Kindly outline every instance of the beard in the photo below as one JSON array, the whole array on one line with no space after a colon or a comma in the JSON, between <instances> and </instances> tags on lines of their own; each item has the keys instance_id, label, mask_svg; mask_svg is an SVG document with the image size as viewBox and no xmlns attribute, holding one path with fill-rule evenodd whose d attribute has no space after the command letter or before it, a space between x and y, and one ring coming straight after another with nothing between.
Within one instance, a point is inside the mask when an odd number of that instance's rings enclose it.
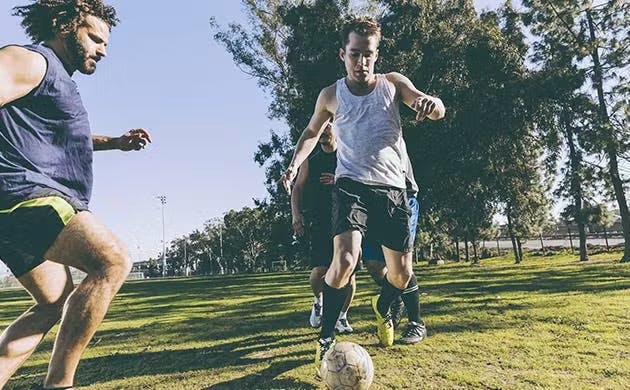
<instances>
[{"instance_id":1,"label":"beard","mask_svg":"<svg viewBox=\"0 0 630 390\"><path fill-rule=\"evenodd\" d=\"M88 54L86 49L80 43L75 31L68 36L67 41L67 45L69 52L72 57L73 66L81 73L84 74L89 75L94 73L96 69L96 60L92 59ZM94 64L90 63L94 60Z\"/></svg>"}]
</instances>

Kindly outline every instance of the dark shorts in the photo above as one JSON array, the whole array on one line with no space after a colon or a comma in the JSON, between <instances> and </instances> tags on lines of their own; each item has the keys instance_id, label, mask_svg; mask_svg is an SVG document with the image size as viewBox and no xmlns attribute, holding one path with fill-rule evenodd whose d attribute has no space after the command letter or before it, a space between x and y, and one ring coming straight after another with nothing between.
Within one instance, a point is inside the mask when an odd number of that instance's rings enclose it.
<instances>
[{"instance_id":1,"label":"dark shorts","mask_svg":"<svg viewBox=\"0 0 630 390\"><path fill-rule=\"evenodd\" d=\"M380 245L372 240L369 234L362 242L362 258L364 262L371 260L382 262L386 262L383 251ZM412 247L415 239L419 214L419 204L416 197L408 195L408 205L411 211L411 215L409 223Z\"/></svg>"},{"instance_id":2,"label":"dark shorts","mask_svg":"<svg viewBox=\"0 0 630 390\"><path fill-rule=\"evenodd\" d=\"M54 190L42 189L34 192L23 201L16 204L10 208L0 210L0 258L9 268L16 277L22 276L44 262L44 255L52 245L61 231L79 211L88 210L80 201L68 197Z\"/></svg>"},{"instance_id":3,"label":"dark shorts","mask_svg":"<svg viewBox=\"0 0 630 390\"><path fill-rule=\"evenodd\" d=\"M333 233L337 235L349 230L356 230L361 232L364 238L368 235L377 243L396 251L405 253L411 251L413 245L410 230L410 222L411 212L408 206L406 190L394 187L366 185L347 178L341 178L337 180L333 194Z\"/></svg>"},{"instance_id":4,"label":"dark shorts","mask_svg":"<svg viewBox=\"0 0 630 390\"><path fill-rule=\"evenodd\" d=\"M309 227L310 249L310 264L311 268L320 267L330 267L333 255L333 239L331 229L331 224L330 219L326 220L315 220L311 222Z\"/></svg>"}]
</instances>

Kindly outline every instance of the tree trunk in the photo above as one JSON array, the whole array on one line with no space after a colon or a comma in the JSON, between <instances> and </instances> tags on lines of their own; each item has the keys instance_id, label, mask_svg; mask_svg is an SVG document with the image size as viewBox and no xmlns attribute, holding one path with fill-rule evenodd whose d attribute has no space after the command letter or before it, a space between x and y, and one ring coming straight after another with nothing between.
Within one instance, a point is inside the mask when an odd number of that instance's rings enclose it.
<instances>
[{"instance_id":1,"label":"tree trunk","mask_svg":"<svg viewBox=\"0 0 630 390\"><path fill-rule=\"evenodd\" d=\"M465 246L465 258L466 262L470 262L470 257L469 253L468 240L466 239L464 240Z\"/></svg>"},{"instance_id":2,"label":"tree trunk","mask_svg":"<svg viewBox=\"0 0 630 390\"><path fill-rule=\"evenodd\" d=\"M456 255L456 261L459 262L460 260L460 254L459 241L456 237L455 241Z\"/></svg>"},{"instance_id":3,"label":"tree trunk","mask_svg":"<svg viewBox=\"0 0 630 390\"><path fill-rule=\"evenodd\" d=\"M539 234L540 244L541 242L541 249L544 257L545 255L546 257L546 249L544 245L543 236L541 231Z\"/></svg>"},{"instance_id":4,"label":"tree trunk","mask_svg":"<svg viewBox=\"0 0 630 390\"><path fill-rule=\"evenodd\" d=\"M508 233L510 237L512 243L513 251L515 257L515 261L517 264L521 262L521 260L519 256L519 253L515 236L513 229L511 213L511 208L508 206L506 214L507 218L508 226Z\"/></svg>"},{"instance_id":5,"label":"tree trunk","mask_svg":"<svg viewBox=\"0 0 630 390\"><path fill-rule=\"evenodd\" d=\"M500 245L499 238L498 236L496 241L497 245L497 256L501 257Z\"/></svg>"},{"instance_id":6,"label":"tree trunk","mask_svg":"<svg viewBox=\"0 0 630 390\"><path fill-rule=\"evenodd\" d=\"M477 264L479 263L478 250L478 242L474 240L472 241L473 253L473 264Z\"/></svg>"},{"instance_id":7,"label":"tree trunk","mask_svg":"<svg viewBox=\"0 0 630 390\"><path fill-rule=\"evenodd\" d=\"M521 263L523 260L523 258L522 245L519 237L516 237L517 248L518 252L518 259L517 263Z\"/></svg>"},{"instance_id":8,"label":"tree trunk","mask_svg":"<svg viewBox=\"0 0 630 390\"><path fill-rule=\"evenodd\" d=\"M581 156L576 148L573 130L573 128L567 119L565 123L567 142L569 149L569 154L571 170L570 191L573 197L574 207L574 213L573 218L577 224L579 237L580 255L580 261L588 261L588 255L586 245L586 239L584 219L582 207L582 187L581 178L579 174L579 170L581 162Z\"/></svg>"},{"instance_id":9,"label":"tree trunk","mask_svg":"<svg viewBox=\"0 0 630 390\"><path fill-rule=\"evenodd\" d=\"M609 249L609 244L608 239L607 230L606 226L603 226L603 230L605 241L606 247L606 251L609 252L610 248Z\"/></svg>"},{"instance_id":10,"label":"tree trunk","mask_svg":"<svg viewBox=\"0 0 630 390\"><path fill-rule=\"evenodd\" d=\"M623 262L630 262L630 213L624 191L623 182L620 176L619 172L616 140L610 129L607 132L607 144L606 151L609 161L609 172L615 195L617 201L622 222L622 226L624 238L624 254L621 260ZM596 40L595 29L590 11L586 11L589 28L591 43L593 47L592 52L592 57L594 66L593 83L597 91L599 110L599 116L602 124L607 127L611 126L608 114L604 95L602 70L598 50L598 46L595 44Z\"/></svg>"},{"instance_id":11,"label":"tree trunk","mask_svg":"<svg viewBox=\"0 0 630 390\"><path fill-rule=\"evenodd\" d=\"M572 255L574 252L574 248L572 238L572 233L569 225L567 223L568 235L570 243L570 247L571 253Z\"/></svg>"}]
</instances>

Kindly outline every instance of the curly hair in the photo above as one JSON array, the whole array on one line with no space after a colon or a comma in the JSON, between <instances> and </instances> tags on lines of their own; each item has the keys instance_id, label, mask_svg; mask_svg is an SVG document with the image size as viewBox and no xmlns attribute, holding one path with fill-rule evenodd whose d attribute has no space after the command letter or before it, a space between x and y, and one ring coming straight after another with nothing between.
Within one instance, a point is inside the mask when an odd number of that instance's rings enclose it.
<instances>
[{"instance_id":1,"label":"curly hair","mask_svg":"<svg viewBox=\"0 0 630 390\"><path fill-rule=\"evenodd\" d=\"M119 22L114 7L104 4L102 0L34 0L32 4L23 6L18 6L13 8L13 15L23 17L21 24L34 43L52 39L58 33L71 33L85 23L85 19L89 14L102 20L109 26L110 30Z\"/></svg>"},{"instance_id":2,"label":"curly hair","mask_svg":"<svg viewBox=\"0 0 630 390\"><path fill-rule=\"evenodd\" d=\"M341 31L341 43L343 48L349 43L349 37L352 32L365 37L372 36L376 36L380 42L381 34L381 25L373 18L364 16L362 17L354 17L347 20L344 24Z\"/></svg>"}]
</instances>

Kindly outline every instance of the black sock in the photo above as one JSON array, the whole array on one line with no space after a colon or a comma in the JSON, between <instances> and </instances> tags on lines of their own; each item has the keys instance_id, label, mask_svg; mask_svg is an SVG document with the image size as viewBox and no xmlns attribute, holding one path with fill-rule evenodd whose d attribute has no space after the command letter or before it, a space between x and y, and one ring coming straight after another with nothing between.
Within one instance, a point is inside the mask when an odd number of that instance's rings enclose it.
<instances>
[{"instance_id":1,"label":"black sock","mask_svg":"<svg viewBox=\"0 0 630 390\"><path fill-rule=\"evenodd\" d=\"M322 292L323 290L323 305L322 326L320 334L320 338L324 339L330 337L334 339L335 335L335 326L339 316L339 314L347 297L348 291L348 285L340 289L333 288L324 281Z\"/></svg>"},{"instance_id":2,"label":"black sock","mask_svg":"<svg viewBox=\"0 0 630 390\"><path fill-rule=\"evenodd\" d=\"M415 274L413 274L408 284L406 289L402 293L402 299L407 309L408 317L410 322L415 322L420 323L420 313L419 290Z\"/></svg>"},{"instance_id":3,"label":"black sock","mask_svg":"<svg viewBox=\"0 0 630 390\"><path fill-rule=\"evenodd\" d=\"M377 303L377 307L379 312L382 316L385 316L389 310L392 303L401 295L402 291L391 284L387 279L387 275L384 276L382 287L380 296Z\"/></svg>"}]
</instances>

